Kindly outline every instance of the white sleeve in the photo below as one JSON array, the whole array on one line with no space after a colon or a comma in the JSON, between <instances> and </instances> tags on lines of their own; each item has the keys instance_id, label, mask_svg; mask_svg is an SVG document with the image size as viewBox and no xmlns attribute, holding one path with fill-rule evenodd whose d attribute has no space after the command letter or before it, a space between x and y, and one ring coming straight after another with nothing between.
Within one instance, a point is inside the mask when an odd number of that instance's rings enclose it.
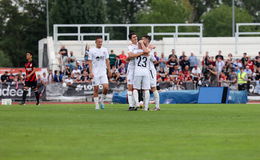
<instances>
[{"instance_id":1,"label":"white sleeve","mask_svg":"<svg viewBox=\"0 0 260 160\"><path fill-rule=\"evenodd\" d=\"M108 59L109 57L108 51L109 50L105 49L105 53L106 51L105 55L105 59Z\"/></svg>"},{"instance_id":2,"label":"white sleeve","mask_svg":"<svg viewBox=\"0 0 260 160\"><path fill-rule=\"evenodd\" d=\"M92 60L93 56L92 55L92 50L89 50L88 60Z\"/></svg>"},{"instance_id":3,"label":"white sleeve","mask_svg":"<svg viewBox=\"0 0 260 160\"><path fill-rule=\"evenodd\" d=\"M128 53L133 52L133 48L130 44L128 47Z\"/></svg>"}]
</instances>

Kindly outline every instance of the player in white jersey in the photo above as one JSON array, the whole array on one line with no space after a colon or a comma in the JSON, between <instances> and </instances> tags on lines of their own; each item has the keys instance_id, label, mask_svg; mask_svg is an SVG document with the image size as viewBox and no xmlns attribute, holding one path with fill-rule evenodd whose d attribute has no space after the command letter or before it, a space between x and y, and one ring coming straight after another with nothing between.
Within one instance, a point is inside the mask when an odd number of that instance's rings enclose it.
<instances>
[{"instance_id":1,"label":"player in white jersey","mask_svg":"<svg viewBox=\"0 0 260 160\"><path fill-rule=\"evenodd\" d=\"M92 84L94 87L94 92L93 97L94 95L95 108L98 109L104 109L104 100L108 91L109 88L107 74L107 72L109 76L111 76L110 67L108 50L102 46L103 41L101 37L97 37L95 43L96 43L96 47L90 49L89 52L89 56L88 58L89 62L89 66L90 76L92 79ZM99 101L98 88L99 90L99 85L103 85L103 91Z\"/></svg>"},{"instance_id":2,"label":"player in white jersey","mask_svg":"<svg viewBox=\"0 0 260 160\"><path fill-rule=\"evenodd\" d=\"M128 36L131 41L131 43L128 47L128 58L129 64L128 62L127 77L127 86L128 90L127 95L128 95L129 109L127 110L131 111L135 110L134 104L133 91L134 72L135 68L135 62L134 58L135 58L145 53L142 52L138 53L137 53L134 51L138 49L138 38L136 34L134 33L130 33Z\"/></svg>"},{"instance_id":3,"label":"player in white jersey","mask_svg":"<svg viewBox=\"0 0 260 160\"><path fill-rule=\"evenodd\" d=\"M151 50L149 54L150 54L151 58L150 59L150 81L151 93L152 91L154 95L155 105L155 109L153 110L158 111L160 110L159 103L159 94L157 88L157 80L156 69L154 65L154 63L156 60L154 53L155 51L154 52L155 47L151 45L150 46L151 37L147 35L147 36L142 37L142 38L146 44L147 44L149 49Z\"/></svg>"},{"instance_id":4,"label":"player in white jersey","mask_svg":"<svg viewBox=\"0 0 260 160\"><path fill-rule=\"evenodd\" d=\"M149 51L145 45L143 40L140 40L138 44L139 49L134 52L139 53L145 52L143 54L135 58L135 65L134 76L134 80L133 89L134 87L133 94L136 106L138 108L140 107L139 100L138 90L141 90L141 88L144 92L144 106L145 106L144 110L147 111L148 109L149 102L150 96L149 89L150 91L150 60ZM146 54L147 53L149 54Z\"/></svg>"}]
</instances>

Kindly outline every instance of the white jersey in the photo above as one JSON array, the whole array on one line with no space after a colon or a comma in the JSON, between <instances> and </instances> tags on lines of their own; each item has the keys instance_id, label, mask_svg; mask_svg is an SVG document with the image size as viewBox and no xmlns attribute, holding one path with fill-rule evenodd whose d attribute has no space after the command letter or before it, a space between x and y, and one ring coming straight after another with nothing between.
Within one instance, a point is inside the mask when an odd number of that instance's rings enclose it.
<instances>
[{"instance_id":1,"label":"white jersey","mask_svg":"<svg viewBox=\"0 0 260 160\"><path fill-rule=\"evenodd\" d=\"M150 72L150 58L152 57L148 56L141 55L141 56L135 58L134 74L136 76L149 76ZM139 50L135 50L134 53L140 53L144 51L141 49L137 49Z\"/></svg>"},{"instance_id":2,"label":"white jersey","mask_svg":"<svg viewBox=\"0 0 260 160\"><path fill-rule=\"evenodd\" d=\"M137 53L134 51L138 50L138 45L134 44L130 44L128 47L128 53L130 52L133 53ZM134 70L135 64L135 60L133 59L131 59L128 64L128 70Z\"/></svg>"},{"instance_id":3,"label":"white jersey","mask_svg":"<svg viewBox=\"0 0 260 160\"><path fill-rule=\"evenodd\" d=\"M156 70L154 65L154 61L156 61L156 59L154 55L154 52L156 51L152 50L151 50L149 54L150 54L150 69L151 71L156 73Z\"/></svg>"},{"instance_id":4,"label":"white jersey","mask_svg":"<svg viewBox=\"0 0 260 160\"><path fill-rule=\"evenodd\" d=\"M109 57L108 50L105 48L104 47L98 48L94 47L96 48L91 48L89 51L89 55L88 60L91 60L92 62L92 71L94 75L94 77L97 77L102 76L107 74L106 58L107 60Z\"/></svg>"}]
</instances>

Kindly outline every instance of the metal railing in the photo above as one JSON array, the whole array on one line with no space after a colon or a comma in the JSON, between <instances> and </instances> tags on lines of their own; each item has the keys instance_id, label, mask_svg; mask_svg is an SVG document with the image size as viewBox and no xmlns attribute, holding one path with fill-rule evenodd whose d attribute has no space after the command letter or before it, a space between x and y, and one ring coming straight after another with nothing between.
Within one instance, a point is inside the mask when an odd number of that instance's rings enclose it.
<instances>
[{"instance_id":1,"label":"metal railing","mask_svg":"<svg viewBox=\"0 0 260 160\"><path fill-rule=\"evenodd\" d=\"M243 35L249 35L247 36L254 35L260 35L260 31L258 32L244 32L240 31L240 27L243 26L260 26L260 23L237 23L236 26L235 42L235 53L238 54L238 41L240 36Z\"/></svg>"},{"instance_id":2,"label":"metal railing","mask_svg":"<svg viewBox=\"0 0 260 160\"><path fill-rule=\"evenodd\" d=\"M78 42L79 41L83 41L84 40L84 36L102 36L102 37L104 41L106 36L109 42L110 38L109 33L106 33L106 28L110 27L125 27L126 29L126 40L129 40L128 36L130 32L131 27L150 27L150 31L149 35L150 35L153 41L155 36L172 35L174 38L174 49L175 47L175 43L179 36L198 36L199 38L200 54L202 50L203 25L204 24L55 24L53 29L53 33L54 41L58 41L59 37L64 36L68 36L66 37L72 36L77 37ZM199 27L199 31L197 32L180 32L180 27ZM59 28L67 28L69 27L78 29L76 33L59 33ZM173 27L174 31L172 32L155 32L155 27ZM101 32L99 33L87 33L82 31L83 26L85 28L101 28Z\"/></svg>"}]
</instances>

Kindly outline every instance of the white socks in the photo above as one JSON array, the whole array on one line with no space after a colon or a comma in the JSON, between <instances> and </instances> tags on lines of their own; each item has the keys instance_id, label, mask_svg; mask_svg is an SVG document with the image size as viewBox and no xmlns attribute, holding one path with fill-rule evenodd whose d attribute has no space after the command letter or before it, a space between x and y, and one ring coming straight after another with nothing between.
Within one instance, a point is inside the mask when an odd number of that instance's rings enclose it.
<instances>
[{"instance_id":1,"label":"white socks","mask_svg":"<svg viewBox=\"0 0 260 160\"><path fill-rule=\"evenodd\" d=\"M106 97L106 95L104 94L102 94L100 99L100 103L103 104L104 104L104 100Z\"/></svg>"},{"instance_id":2,"label":"white socks","mask_svg":"<svg viewBox=\"0 0 260 160\"><path fill-rule=\"evenodd\" d=\"M137 108L138 107L140 106L139 101L139 99L138 90L134 90L133 93L134 100Z\"/></svg>"},{"instance_id":3,"label":"white socks","mask_svg":"<svg viewBox=\"0 0 260 160\"><path fill-rule=\"evenodd\" d=\"M155 106L156 108L160 108L159 105L159 100L160 100L158 91L156 90L152 93L154 94Z\"/></svg>"},{"instance_id":4,"label":"white socks","mask_svg":"<svg viewBox=\"0 0 260 160\"><path fill-rule=\"evenodd\" d=\"M134 105L133 92L131 91L127 91L128 98L129 106L130 107L134 107Z\"/></svg>"},{"instance_id":5,"label":"white socks","mask_svg":"<svg viewBox=\"0 0 260 160\"><path fill-rule=\"evenodd\" d=\"M143 109L148 110L150 97L150 93L149 90L145 90L144 93L144 104L145 108Z\"/></svg>"},{"instance_id":6,"label":"white socks","mask_svg":"<svg viewBox=\"0 0 260 160\"><path fill-rule=\"evenodd\" d=\"M95 107L95 109L100 109L99 106L99 97L94 97Z\"/></svg>"}]
</instances>

